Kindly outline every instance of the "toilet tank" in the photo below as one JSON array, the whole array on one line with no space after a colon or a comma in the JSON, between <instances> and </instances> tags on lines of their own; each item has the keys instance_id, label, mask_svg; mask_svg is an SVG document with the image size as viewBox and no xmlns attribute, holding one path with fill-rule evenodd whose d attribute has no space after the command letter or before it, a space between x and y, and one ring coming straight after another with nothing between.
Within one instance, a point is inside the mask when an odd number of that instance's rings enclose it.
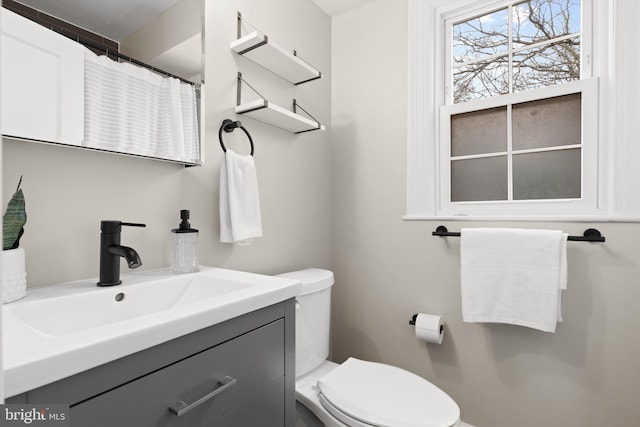
<instances>
[{"instance_id":1,"label":"toilet tank","mask_svg":"<svg viewBox=\"0 0 640 427\"><path fill-rule=\"evenodd\" d=\"M300 293L296 298L296 377L306 374L327 359L329 352L331 287L334 283L334 277L331 271L320 269L311 268L282 274L278 277L284 277L300 281L302 285Z\"/></svg>"}]
</instances>

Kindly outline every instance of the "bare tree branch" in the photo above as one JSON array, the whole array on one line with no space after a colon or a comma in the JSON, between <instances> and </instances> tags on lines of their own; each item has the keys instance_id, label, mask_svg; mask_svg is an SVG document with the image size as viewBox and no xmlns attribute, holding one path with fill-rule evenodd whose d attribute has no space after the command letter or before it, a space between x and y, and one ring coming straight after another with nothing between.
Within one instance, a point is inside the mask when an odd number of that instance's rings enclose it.
<instances>
[{"instance_id":1,"label":"bare tree branch","mask_svg":"<svg viewBox=\"0 0 640 427\"><path fill-rule=\"evenodd\" d=\"M547 86L580 79L580 36L557 41L558 37L568 36L579 30L571 27L580 20L579 0L527 0L513 6L511 43L513 48L519 48L517 52L509 54L508 9L495 12L454 25L454 39L453 59L455 64L462 64L454 68L454 101L460 102L492 96L509 92L510 72L513 91L520 91L542 86ZM489 55L500 55L488 61L465 63L478 60Z\"/></svg>"}]
</instances>

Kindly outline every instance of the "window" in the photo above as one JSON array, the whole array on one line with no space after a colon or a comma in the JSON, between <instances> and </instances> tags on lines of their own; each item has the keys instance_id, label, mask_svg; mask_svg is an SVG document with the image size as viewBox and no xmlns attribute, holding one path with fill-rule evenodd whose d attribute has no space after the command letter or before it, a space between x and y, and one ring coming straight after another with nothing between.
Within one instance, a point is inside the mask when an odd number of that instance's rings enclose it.
<instances>
[{"instance_id":1,"label":"window","mask_svg":"<svg viewBox=\"0 0 640 427\"><path fill-rule=\"evenodd\" d=\"M574 81L581 79L581 0L520 0L508 3L503 7L469 18L465 16L448 19L446 24L449 72L447 85L452 88L453 103L458 103Z\"/></svg>"},{"instance_id":2,"label":"window","mask_svg":"<svg viewBox=\"0 0 640 427\"><path fill-rule=\"evenodd\" d=\"M440 139L440 207L442 212L452 215L488 214L497 211L520 215L550 211L568 213L596 212L597 204L594 184L598 157L591 154L597 149L597 134L582 132L588 122L597 120L595 94L582 79L590 77L581 73L581 40L583 36L580 0L520 0L505 2L498 8L456 14L445 21L445 35L447 104L441 108Z\"/></svg>"},{"instance_id":3,"label":"window","mask_svg":"<svg viewBox=\"0 0 640 427\"><path fill-rule=\"evenodd\" d=\"M581 198L581 92L567 95L465 113L447 115L450 119L451 169L451 201L456 202L490 200L574 199ZM507 172L509 163L513 171L512 175ZM510 186L507 181L509 176L514 176ZM487 169L487 174L477 173ZM484 168L483 163L490 163Z\"/></svg>"},{"instance_id":4,"label":"window","mask_svg":"<svg viewBox=\"0 0 640 427\"><path fill-rule=\"evenodd\" d=\"M520 93L504 95L441 107L440 140L440 211L448 215L482 215L493 214L497 211L515 215L547 215L551 213L595 214L597 210L597 105L596 101L597 87L594 78Z\"/></svg>"},{"instance_id":5,"label":"window","mask_svg":"<svg viewBox=\"0 0 640 427\"><path fill-rule=\"evenodd\" d=\"M441 2L428 6L419 1L410 1L410 56L410 67L407 219L442 217L471 217L545 219L601 216L603 212L604 163L599 145L598 82L592 75L591 38L591 0L504 0ZM419 26L429 25L432 31ZM420 37L432 38L423 42Z\"/></svg>"}]
</instances>

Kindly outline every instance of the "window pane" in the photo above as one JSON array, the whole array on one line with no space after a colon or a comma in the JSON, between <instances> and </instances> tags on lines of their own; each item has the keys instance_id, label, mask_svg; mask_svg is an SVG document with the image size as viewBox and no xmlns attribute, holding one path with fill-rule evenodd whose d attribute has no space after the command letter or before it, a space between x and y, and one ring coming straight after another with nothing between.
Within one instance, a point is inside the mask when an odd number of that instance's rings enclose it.
<instances>
[{"instance_id":1,"label":"window pane","mask_svg":"<svg viewBox=\"0 0 640 427\"><path fill-rule=\"evenodd\" d=\"M483 154L499 152L503 152L507 150L507 113L506 107L499 107L490 109L454 115L451 116L451 157L478 154Z\"/></svg>"},{"instance_id":2,"label":"window pane","mask_svg":"<svg viewBox=\"0 0 640 427\"><path fill-rule=\"evenodd\" d=\"M562 96L513 105L512 110L512 146L514 150L550 147L555 146L581 144L581 93Z\"/></svg>"},{"instance_id":3,"label":"window pane","mask_svg":"<svg viewBox=\"0 0 640 427\"><path fill-rule=\"evenodd\" d=\"M513 6L513 38L514 48L575 33L580 32L580 0L530 0Z\"/></svg>"},{"instance_id":4,"label":"window pane","mask_svg":"<svg viewBox=\"0 0 640 427\"><path fill-rule=\"evenodd\" d=\"M508 9L504 9L476 18L453 25L453 57L455 63L462 63L478 59L488 55L491 55L506 51L508 47Z\"/></svg>"},{"instance_id":5,"label":"window pane","mask_svg":"<svg viewBox=\"0 0 640 427\"><path fill-rule=\"evenodd\" d=\"M488 98L497 95L509 93L508 60L508 56L503 56L495 59L491 62L481 62L453 69L454 103L459 103L477 99Z\"/></svg>"},{"instance_id":6,"label":"window pane","mask_svg":"<svg viewBox=\"0 0 640 427\"><path fill-rule=\"evenodd\" d=\"M568 198L573 199L581 197L581 149L563 150L513 155L513 200L558 199Z\"/></svg>"},{"instance_id":7,"label":"window pane","mask_svg":"<svg viewBox=\"0 0 640 427\"><path fill-rule=\"evenodd\" d=\"M580 79L580 37L567 40L543 45L536 48L515 53L513 59L513 91L517 92L540 87L555 85Z\"/></svg>"},{"instance_id":8,"label":"window pane","mask_svg":"<svg viewBox=\"0 0 640 427\"><path fill-rule=\"evenodd\" d=\"M507 186L507 160L506 156L497 156L499 157L482 158L451 161L451 201L455 202L468 201L477 201L506 200L508 195Z\"/></svg>"}]
</instances>

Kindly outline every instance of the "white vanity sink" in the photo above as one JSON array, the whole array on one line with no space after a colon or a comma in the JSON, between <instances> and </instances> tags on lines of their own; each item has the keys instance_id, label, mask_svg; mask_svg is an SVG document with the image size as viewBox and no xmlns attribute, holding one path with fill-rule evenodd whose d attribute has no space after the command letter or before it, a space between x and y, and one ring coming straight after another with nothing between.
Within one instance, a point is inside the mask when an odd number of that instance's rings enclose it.
<instances>
[{"instance_id":1,"label":"white vanity sink","mask_svg":"<svg viewBox=\"0 0 640 427\"><path fill-rule=\"evenodd\" d=\"M2 320L3 334L3 362L5 378L5 396L11 396L43 385L229 319L293 297L298 293L300 283L293 280L222 269L203 267L200 272L180 275L173 274L168 270L149 271L122 275L123 285L103 288L96 286L97 279L87 280L31 289L24 299L3 306Z\"/></svg>"},{"instance_id":2,"label":"white vanity sink","mask_svg":"<svg viewBox=\"0 0 640 427\"><path fill-rule=\"evenodd\" d=\"M30 297L22 303L8 306L5 309L26 325L40 333L56 336L68 335L123 321L131 320L138 317L156 314L183 305L191 304L227 294L246 291L258 285L257 283L234 282L220 279L220 270L207 270L196 274L180 275L162 275L158 277L156 272L127 277L129 284L106 288L102 288L83 282L38 289L31 292Z\"/></svg>"}]
</instances>

